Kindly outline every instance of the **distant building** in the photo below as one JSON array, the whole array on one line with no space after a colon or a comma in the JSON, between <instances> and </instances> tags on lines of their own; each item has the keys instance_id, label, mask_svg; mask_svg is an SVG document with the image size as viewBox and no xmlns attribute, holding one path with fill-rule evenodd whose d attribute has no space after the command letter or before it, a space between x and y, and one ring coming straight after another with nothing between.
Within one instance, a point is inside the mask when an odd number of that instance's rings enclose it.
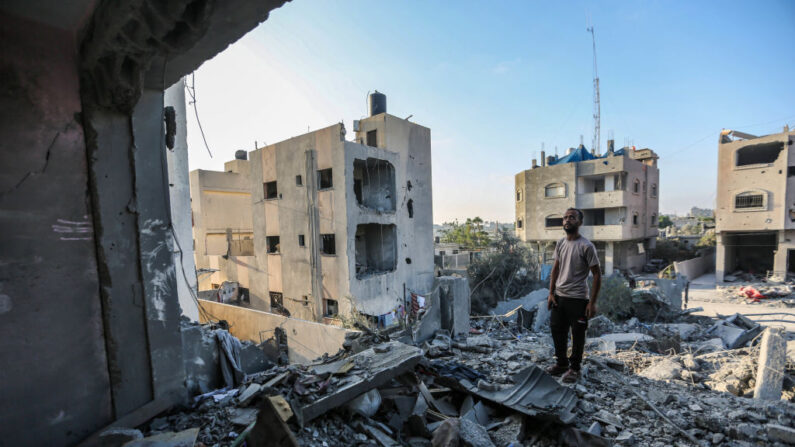
<instances>
[{"instance_id":1,"label":"distant building","mask_svg":"<svg viewBox=\"0 0 795 447\"><path fill-rule=\"evenodd\" d=\"M250 292L251 307L262 310L280 312L299 318L323 321L324 317L349 316L352 309L385 323L392 321L393 311L405 304L404 292L427 293L431 289L434 273L430 129L383 112L355 122L355 141L345 141L345 126L338 124L249 152L250 161L238 162L224 173L202 171L191 173L197 180L194 220L200 213L194 232L197 238L197 267L220 269L201 284L205 287L214 287L232 271ZM228 249L228 239L236 244Z\"/></svg>"},{"instance_id":2,"label":"distant building","mask_svg":"<svg viewBox=\"0 0 795 447\"><path fill-rule=\"evenodd\" d=\"M795 272L795 144L795 133L786 127L783 132L760 137L736 131L726 130L721 132L718 147L718 178L716 218L716 279L721 282L725 276L738 269L759 274L770 272L779 277Z\"/></svg>"},{"instance_id":3,"label":"distant building","mask_svg":"<svg viewBox=\"0 0 795 447\"><path fill-rule=\"evenodd\" d=\"M710 218L714 217L714 210L710 209L700 208L696 207L692 207L688 216L696 218Z\"/></svg>"},{"instance_id":4,"label":"distant building","mask_svg":"<svg viewBox=\"0 0 795 447\"><path fill-rule=\"evenodd\" d=\"M563 237L562 218L566 209L573 206L584 211L584 223L579 232L595 244L604 272L609 275L616 269L640 271L647 261L647 249L654 248L658 221L659 172L657 166L657 155L650 149L637 150L633 148L613 149L613 141L609 139L607 155L596 155L588 152L583 146L572 150L564 157L545 157L543 151L540 167L533 159L533 168L516 174L515 202L516 206L516 232L518 237L529 244L541 254L542 262L551 264L556 241Z\"/></svg>"}]
</instances>

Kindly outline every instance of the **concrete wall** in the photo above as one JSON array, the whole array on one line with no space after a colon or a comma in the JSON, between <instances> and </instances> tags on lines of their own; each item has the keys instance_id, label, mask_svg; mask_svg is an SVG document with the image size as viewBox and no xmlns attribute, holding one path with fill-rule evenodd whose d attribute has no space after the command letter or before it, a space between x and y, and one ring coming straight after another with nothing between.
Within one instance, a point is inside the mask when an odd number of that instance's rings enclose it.
<instances>
[{"instance_id":1,"label":"concrete wall","mask_svg":"<svg viewBox=\"0 0 795 447\"><path fill-rule=\"evenodd\" d=\"M174 107L176 114L176 132L174 148L167 151L168 177L172 224L175 238L173 250L174 254L174 261L177 268L177 278L178 296L183 315L194 321L198 321L198 308L194 300L198 290L195 261L193 251L191 208L188 159L187 130L185 88L182 79L166 90L164 102L166 106Z\"/></svg>"},{"instance_id":2,"label":"concrete wall","mask_svg":"<svg viewBox=\"0 0 795 447\"><path fill-rule=\"evenodd\" d=\"M190 171L191 216L193 223L193 238L195 263L197 269L218 268L211 265L211 257L226 255L228 250L227 229L231 230L233 240L254 239L249 172L249 162L244 160L234 160L226 163L224 172L201 170ZM210 276L199 275L199 290L208 290L211 286ZM249 253L237 253L245 256Z\"/></svg>"},{"instance_id":3,"label":"concrete wall","mask_svg":"<svg viewBox=\"0 0 795 447\"><path fill-rule=\"evenodd\" d=\"M108 364L105 347L92 214L87 187L89 181L84 136L79 115L82 111L79 93L77 47L73 33L0 14L0 38L3 50L0 54L0 70L3 87L0 93L0 270L0 332L3 366L0 370L0 442L7 445L72 445L111 421L113 415Z\"/></svg>"},{"instance_id":4,"label":"concrete wall","mask_svg":"<svg viewBox=\"0 0 795 447\"><path fill-rule=\"evenodd\" d=\"M307 364L327 353L331 355L338 352L345 340L345 334L351 331L335 326L317 323L256 310L204 300L200 300L201 307L214 318L228 321L230 325L230 333L240 339L260 343L273 337L275 328L279 327L284 330L288 338L289 360L296 363Z\"/></svg>"},{"instance_id":5,"label":"concrete wall","mask_svg":"<svg viewBox=\"0 0 795 447\"><path fill-rule=\"evenodd\" d=\"M716 262L716 256L714 252L707 255L680 262L675 262L674 267L677 274L686 276L688 280L692 280L715 270Z\"/></svg>"}]
</instances>

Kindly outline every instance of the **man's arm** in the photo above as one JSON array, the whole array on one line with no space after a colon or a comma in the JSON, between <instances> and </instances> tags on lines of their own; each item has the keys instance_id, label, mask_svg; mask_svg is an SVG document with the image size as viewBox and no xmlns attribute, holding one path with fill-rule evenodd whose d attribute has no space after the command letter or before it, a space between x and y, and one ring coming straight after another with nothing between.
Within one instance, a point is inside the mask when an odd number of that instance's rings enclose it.
<instances>
[{"instance_id":1,"label":"man's arm","mask_svg":"<svg viewBox=\"0 0 795 447\"><path fill-rule=\"evenodd\" d=\"M559 261L556 259L554 262L552 270L550 276L550 281L548 301L548 309L550 309L558 304L555 297L556 284L559 274Z\"/></svg>"},{"instance_id":2,"label":"man's arm","mask_svg":"<svg viewBox=\"0 0 795 447\"><path fill-rule=\"evenodd\" d=\"M591 295L590 299L586 308L586 317L589 319L594 317L597 312L597 308L596 304L598 296L601 286L601 271L599 265L596 265L589 268L593 276L593 286L591 290Z\"/></svg>"}]
</instances>

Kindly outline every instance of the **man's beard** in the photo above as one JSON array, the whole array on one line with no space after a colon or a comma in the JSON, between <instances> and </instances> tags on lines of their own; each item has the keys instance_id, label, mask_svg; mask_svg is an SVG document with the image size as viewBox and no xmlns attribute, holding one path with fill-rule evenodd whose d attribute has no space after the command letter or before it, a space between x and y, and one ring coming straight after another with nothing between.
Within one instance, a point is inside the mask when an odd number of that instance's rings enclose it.
<instances>
[{"instance_id":1,"label":"man's beard","mask_svg":"<svg viewBox=\"0 0 795 447\"><path fill-rule=\"evenodd\" d=\"M575 234L577 231L577 227L572 225L570 226L565 226L563 227L564 231L568 234Z\"/></svg>"}]
</instances>

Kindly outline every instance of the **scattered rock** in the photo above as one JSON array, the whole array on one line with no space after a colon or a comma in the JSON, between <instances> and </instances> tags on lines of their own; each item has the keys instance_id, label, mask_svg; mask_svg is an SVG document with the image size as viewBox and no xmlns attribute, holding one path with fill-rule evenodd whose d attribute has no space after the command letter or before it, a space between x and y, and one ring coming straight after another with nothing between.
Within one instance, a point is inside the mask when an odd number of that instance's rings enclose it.
<instances>
[{"instance_id":1,"label":"scattered rock","mask_svg":"<svg viewBox=\"0 0 795 447\"><path fill-rule=\"evenodd\" d=\"M639 375L655 380L672 380L680 377L682 371L682 367L680 363L672 358L663 358L648 368L642 371Z\"/></svg>"}]
</instances>

